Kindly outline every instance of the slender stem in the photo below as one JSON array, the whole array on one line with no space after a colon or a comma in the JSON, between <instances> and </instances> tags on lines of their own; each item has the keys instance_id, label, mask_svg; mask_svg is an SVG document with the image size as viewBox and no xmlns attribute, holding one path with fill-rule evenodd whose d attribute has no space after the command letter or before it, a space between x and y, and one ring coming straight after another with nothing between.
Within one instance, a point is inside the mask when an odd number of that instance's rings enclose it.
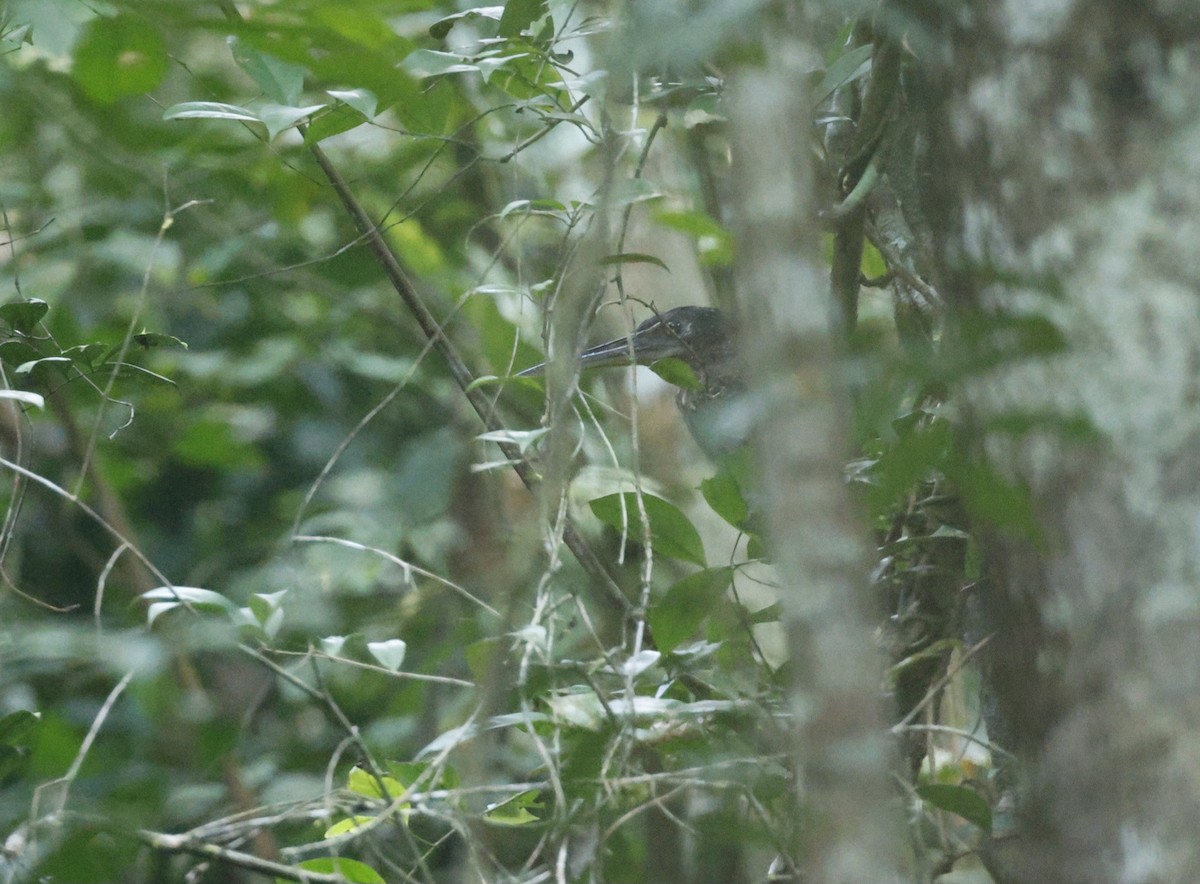
<instances>
[{"instance_id":1,"label":"slender stem","mask_svg":"<svg viewBox=\"0 0 1200 884\"><path fill-rule=\"evenodd\" d=\"M503 431L505 427L493 411L487 398L480 389L473 387L474 377L403 269L398 259L346 182L318 144L310 144L310 150L388 278L425 335L444 359L454 379L487 429L492 432ZM584 569L600 588L604 599L622 616L630 615L632 606L603 565L572 523L568 521L563 530L563 540ZM537 483L537 476L516 445L500 441L499 447L523 483L532 490Z\"/></svg>"}]
</instances>

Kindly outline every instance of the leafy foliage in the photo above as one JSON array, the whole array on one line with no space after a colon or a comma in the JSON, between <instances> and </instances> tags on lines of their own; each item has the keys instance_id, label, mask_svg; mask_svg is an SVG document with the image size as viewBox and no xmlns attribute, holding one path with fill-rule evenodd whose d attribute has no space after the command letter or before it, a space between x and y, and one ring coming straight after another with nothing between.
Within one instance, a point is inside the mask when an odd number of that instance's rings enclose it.
<instances>
[{"instance_id":1,"label":"leafy foliage","mask_svg":"<svg viewBox=\"0 0 1200 884\"><path fill-rule=\"evenodd\" d=\"M670 868L764 868L790 841L795 813L788 761L775 736L788 727L786 663L750 464L709 465L683 441L670 399L598 380L577 403L582 460L562 504L612 573L630 611L615 619L562 545L558 517L545 518L507 472L510 459L540 467L549 429L539 425L543 389L510 376L539 359L544 327L610 211L625 213L619 234L592 257L612 289L655 301L668 270L720 293L737 253L724 225L724 85L701 62L753 63L754 50L730 40L731 4L708 3L667 59L656 34L597 9L544 0L468 9L431 1L246 4L242 15L217 16L231 5L43 0L10 4L3 27L5 285L0 362L5 382L4 672L0 698L0 815L12 838L4 872L64 880L185 880L202 860L130 833L179 830L213 848L204 861L238 866L249 841L283 881L307 871L358 882L503 877L567 862L572 880L670 880ZM1006 480L966 455L927 389L1066 345L1049 318L1001 314L968 331L965 347L917 368L889 341L871 350L857 412L864 458L851 469L880 538L879 594L888 601L893 686L907 715L932 710L926 691L960 653L957 604L972 571L969 518L1036 536L1029 502ZM422 300L507 425L482 431L458 384L380 273L369 234L347 214L321 157L344 178ZM991 811L981 792L960 782L914 785L928 812L950 811L988 833ZM817 103L871 75L873 44L839 50L810 80ZM172 857L154 874L136 853L146 848ZM608 410L638 410L637 438ZM868 249L863 273L876 277L887 257ZM679 364L656 366L669 381L688 386ZM863 339L888 319L865 316Z\"/></svg>"}]
</instances>

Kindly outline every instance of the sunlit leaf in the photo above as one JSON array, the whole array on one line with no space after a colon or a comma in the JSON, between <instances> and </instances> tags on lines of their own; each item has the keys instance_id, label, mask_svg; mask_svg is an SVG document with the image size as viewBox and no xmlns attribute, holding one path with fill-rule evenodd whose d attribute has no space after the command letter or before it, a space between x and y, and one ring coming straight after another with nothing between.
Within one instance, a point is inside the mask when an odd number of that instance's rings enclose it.
<instances>
[{"instance_id":1,"label":"sunlit leaf","mask_svg":"<svg viewBox=\"0 0 1200 884\"><path fill-rule=\"evenodd\" d=\"M328 106L321 104L299 107L271 104L262 106L258 113L259 119L267 128L269 137L273 139L281 132L294 126L308 117Z\"/></svg>"},{"instance_id":2,"label":"sunlit leaf","mask_svg":"<svg viewBox=\"0 0 1200 884\"><path fill-rule=\"evenodd\" d=\"M443 17L430 26L429 32L435 39L444 39L456 23L482 18L500 22L505 13L505 6L499 6L478 7Z\"/></svg>"},{"instance_id":3,"label":"sunlit leaf","mask_svg":"<svg viewBox=\"0 0 1200 884\"><path fill-rule=\"evenodd\" d=\"M202 588L181 586L169 587L164 586L147 591L139 597L144 600L152 602L148 609L148 623L152 625L161 614L179 607L187 607L201 612L218 613L234 616L237 612L237 606L226 597L216 592Z\"/></svg>"},{"instance_id":4,"label":"sunlit leaf","mask_svg":"<svg viewBox=\"0 0 1200 884\"><path fill-rule=\"evenodd\" d=\"M385 774L377 777L360 767L356 766L349 772L347 786L351 791L369 798L392 801L404 794L408 786L391 776Z\"/></svg>"},{"instance_id":5,"label":"sunlit leaf","mask_svg":"<svg viewBox=\"0 0 1200 884\"><path fill-rule=\"evenodd\" d=\"M529 790L518 794L504 801L488 805L484 813L484 819L488 822L500 825L517 826L539 821L539 818L530 809L541 809L542 803L538 800L541 793L537 790Z\"/></svg>"},{"instance_id":6,"label":"sunlit leaf","mask_svg":"<svg viewBox=\"0 0 1200 884\"><path fill-rule=\"evenodd\" d=\"M703 389L703 385L696 373L685 361L674 357L669 357L658 360L649 366L654 373L669 383L683 389L698 390Z\"/></svg>"},{"instance_id":7,"label":"sunlit leaf","mask_svg":"<svg viewBox=\"0 0 1200 884\"><path fill-rule=\"evenodd\" d=\"M334 657L340 656L345 644L347 640L347 636L335 635L324 637L320 639L320 645L323 652Z\"/></svg>"},{"instance_id":8,"label":"sunlit leaf","mask_svg":"<svg viewBox=\"0 0 1200 884\"><path fill-rule=\"evenodd\" d=\"M41 409L45 407L45 402L44 397L39 394L33 392L18 390L0 390L0 399L5 399L20 402Z\"/></svg>"},{"instance_id":9,"label":"sunlit leaf","mask_svg":"<svg viewBox=\"0 0 1200 884\"><path fill-rule=\"evenodd\" d=\"M356 815L343 820L327 828L323 834L323 838L333 838L368 828L376 822L377 817L366 815Z\"/></svg>"},{"instance_id":10,"label":"sunlit leaf","mask_svg":"<svg viewBox=\"0 0 1200 884\"><path fill-rule=\"evenodd\" d=\"M328 874L337 874L352 884L386 884L385 879L369 865L356 860L344 858L318 858L304 861L298 864L297 868L307 871ZM290 884L282 879L276 878L280 884Z\"/></svg>"},{"instance_id":11,"label":"sunlit leaf","mask_svg":"<svg viewBox=\"0 0 1200 884\"><path fill-rule=\"evenodd\" d=\"M368 89L355 89L353 90L328 90L327 94L341 102L343 102L358 111L368 119L374 119L378 109L378 97Z\"/></svg>"},{"instance_id":12,"label":"sunlit leaf","mask_svg":"<svg viewBox=\"0 0 1200 884\"><path fill-rule=\"evenodd\" d=\"M18 374L35 375L42 375L48 370L58 369L56 370L64 371L72 365L72 359L65 357L52 356L39 358L19 365L14 371Z\"/></svg>"},{"instance_id":13,"label":"sunlit leaf","mask_svg":"<svg viewBox=\"0 0 1200 884\"><path fill-rule=\"evenodd\" d=\"M390 639L390 640L366 643L368 650L381 665L393 672L398 671L404 660L407 649L407 643L399 639Z\"/></svg>"}]
</instances>

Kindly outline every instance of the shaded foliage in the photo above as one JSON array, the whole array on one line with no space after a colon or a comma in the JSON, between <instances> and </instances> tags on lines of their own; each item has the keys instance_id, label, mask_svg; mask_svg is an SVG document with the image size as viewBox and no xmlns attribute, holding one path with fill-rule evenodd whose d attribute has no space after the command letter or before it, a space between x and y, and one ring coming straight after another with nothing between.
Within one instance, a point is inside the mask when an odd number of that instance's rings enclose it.
<instances>
[{"instance_id":1,"label":"shaded foliage","mask_svg":"<svg viewBox=\"0 0 1200 884\"><path fill-rule=\"evenodd\" d=\"M18 834L5 871L64 880L182 880L189 868L247 869L243 856L353 880L454 880L563 866L572 880L753 880L790 846L797 823L787 746L786 663L750 466L704 462L646 374L634 396L622 377L587 378L578 406L576 469L563 501L537 502L506 469L513 456L540 467L542 386L509 376L541 358L544 324L608 214L621 215L617 236L600 244L607 291L598 325L639 299L653 305L727 298L734 246L728 233L722 65L753 64L756 50L728 39L738 4L709 3L672 46L659 45L654 3L621 22L608 10L540 0L466 10L429 1L245 5L113 2L100 12L46 0L11 4L3 25L5 285L0 356L7 387L45 400L5 400L4 684L0 697L0 820ZM968 852L991 827L986 755L963 675L963 592L980 579L970 521L1033 536L1034 522L1021 492L963 452L941 408L952 385L1001 361L1057 352L1064 342L1045 315L996 313L943 349L936 306L914 306L922 268L858 226L858 243L832 242L831 259L854 294L848 317L862 458L849 469L880 544L877 592L917 817L913 830L948 855ZM449 370L395 297L311 149L330 156L507 426L484 435ZM841 22L821 32L829 61L807 83L830 131L844 105L891 119L870 101L897 71L875 61L896 42ZM850 199L881 147L875 128L842 152L827 148L820 173L831 202ZM615 616L561 543L560 510L576 521L629 603ZM929 836L937 811L958 815L979 831ZM920 727L948 716L966 735L940 741ZM860 278L886 280L887 294L858 292ZM1013 415L1013 434L1045 426Z\"/></svg>"}]
</instances>

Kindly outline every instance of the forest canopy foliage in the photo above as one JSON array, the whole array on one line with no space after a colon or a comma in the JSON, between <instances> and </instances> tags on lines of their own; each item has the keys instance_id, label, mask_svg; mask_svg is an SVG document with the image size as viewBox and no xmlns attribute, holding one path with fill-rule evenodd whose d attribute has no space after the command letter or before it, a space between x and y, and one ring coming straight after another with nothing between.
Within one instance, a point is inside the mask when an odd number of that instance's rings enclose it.
<instances>
[{"instance_id":1,"label":"forest canopy foliage","mask_svg":"<svg viewBox=\"0 0 1200 884\"><path fill-rule=\"evenodd\" d=\"M426 0L173 3L166 0L10 0L0 19L1 158L0 457L4 519L0 543L0 829L9 833L0 866L4 881L755 881L795 874L846 832L815 739L827 711L807 678L804 643L841 614L804 609L824 570L791 568L806 536L864 554L843 588L847 609L871 612L856 658L877 669L858 711L889 748L836 763L892 773L893 852L919 879L1004 880L993 849L1015 830L1013 753L1028 747L980 689L989 634L968 608L989 579L989 547L1045 552L1051 543L1029 484L989 456L1035 438L1060 451L1087 451L1100 438L1092 415L1020 401L970 414L959 394L1010 368L1069 352L1063 278L949 255L929 124L953 34L900 2L869 6L736 2L606 4L529 0L484 7ZM707 303L742 321L770 308L747 301L746 230L778 206L747 205L737 145L772 135L743 131L755 79L779 73L807 115L794 152L809 202L797 260L822 279L801 341L817 370L791 379L840 423L809 444L837 499L813 499L801 525L780 525L772 493L793 487L758 439L775 406L767 381L726 410L742 444L706 458L676 413L675 389L709 392L687 357L636 370L578 372L578 353L675 306ZM949 310L945 284L970 276L979 289L1022 292ZM741 352L755 350L760 326L743 321ZM544 377L515 376L546 359Z\"/></svg>"}]
</instances>

